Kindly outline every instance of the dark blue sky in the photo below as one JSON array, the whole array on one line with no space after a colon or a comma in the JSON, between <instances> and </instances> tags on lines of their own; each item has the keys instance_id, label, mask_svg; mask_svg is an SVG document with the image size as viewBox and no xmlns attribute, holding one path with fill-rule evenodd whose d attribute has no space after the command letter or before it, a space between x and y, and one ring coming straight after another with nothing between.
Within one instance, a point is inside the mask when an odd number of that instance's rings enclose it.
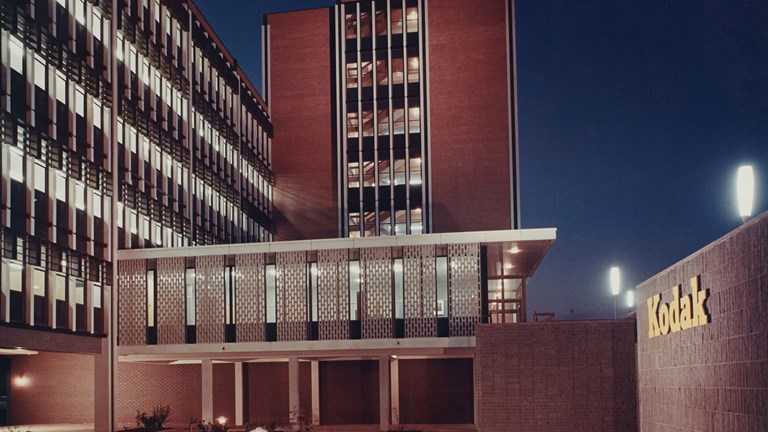
<instances>
[{"instance_id":1,"label":"dark blue sky","mask_svg":"<svg viewBox=\"0 0 768 432\"><path fill-rule=\"evenodd\" d=\"M520 143L523 227L557 227L558 239L528 286L529 311L555 311L558 319L612 318L613 301L607 283L609 266L621 266L625 288L636 285L740 225L734 196L736 167L745 161L754 165L758 183L756 211L768 210L768 25L768 3L762 0L685 2L677 0L626 1L592 0L582 1L520 0L516 1ZM260 26L263 13L331 5L335 1L235 1L197 0L198 5L258 88L261 82L261 55Z\"/></svg>"}]
</instances>

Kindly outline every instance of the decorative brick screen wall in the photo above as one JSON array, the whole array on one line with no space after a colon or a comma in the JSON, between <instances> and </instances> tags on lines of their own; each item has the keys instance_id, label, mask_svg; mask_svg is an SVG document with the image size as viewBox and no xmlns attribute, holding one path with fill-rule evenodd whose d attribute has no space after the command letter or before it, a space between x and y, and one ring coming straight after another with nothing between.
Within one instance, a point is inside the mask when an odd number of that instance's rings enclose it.
<instances>
[{"instance_id":1,"label":"decorative brick screen wall","mask_svg":"<svg viewBox=\"0 0 768 432\"><path fill-rule=\"evenodd\" d=\"M477 423L481 432L566 432L579 431L632 432L637 430L635 323L632 319L611 321L586 321L480 325L476 327L477 346L475 364Z\"/></svg>"}]
</instances>

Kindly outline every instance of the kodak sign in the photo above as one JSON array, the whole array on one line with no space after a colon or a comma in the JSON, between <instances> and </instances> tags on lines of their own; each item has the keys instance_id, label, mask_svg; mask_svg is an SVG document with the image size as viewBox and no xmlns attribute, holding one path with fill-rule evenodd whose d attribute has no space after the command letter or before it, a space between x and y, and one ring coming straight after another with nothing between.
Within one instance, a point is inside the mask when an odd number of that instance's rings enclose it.
<instances>
[{"instance_id":1,"label":"kodak sign","mask_svg":"<svg viewBox=\"0 0 768 432\"><path fill-rule=\"evenodd\" d=\"M656 294L647 300L649 323L648 338L664 335L670 332L678 332L709 323L710 319L706 306L709 292L701 289L701 276L699 275L690 280L691 293L681 297L682 284L676 285L673 289L673 300L668 303L661 303L661 294Z\"/></svg>"}]
</instances>

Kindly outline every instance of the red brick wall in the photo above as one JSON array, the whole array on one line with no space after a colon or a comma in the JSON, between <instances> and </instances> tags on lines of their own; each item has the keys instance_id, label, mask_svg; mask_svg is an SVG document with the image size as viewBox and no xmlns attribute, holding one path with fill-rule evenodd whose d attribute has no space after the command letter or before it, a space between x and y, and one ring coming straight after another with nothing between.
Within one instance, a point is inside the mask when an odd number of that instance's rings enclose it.
<instances>
[{"instance_id":1,"label":"red brick wall","mask_svg":"<svg viewBox=\"0 0 768 432\"><path fill-rule=\"evenodd\" d=\"M199 419L202 411L201 388L201 368L200 364L180 365L122 362L117 365L115 399L116 407L116 419L119 424L129 426L135 424L135 416L137 410L150 413L155 405L170 405L172 412L171 423L183 425L188 425L190 418Z\"/></svg>"},{"instance_id":2,"label":"red brick wall","mask_svg":"<svg viewBox=\"0 0 768 432\"><path fill-rule=\"evenodd\" d=\"M399 414L401 423L408 424L469 424L474 423L473 386L473 362L471 358L461 359L399 360L398 362L399 376L400 404Z\"/></svg>"},{"instance_id":3,"label":"red brick wall","mask_svg":"<svg viewBox=\"0 0 768 432\"><path fill-rule=\"evenodd\" d=\"M90 355L49 353L41 352L37 355L27 356L11 356L10 412L10 424L85 423L92 423L94 418L94 358ZM14 377L22 376L29 379L29 384L25 387L19 387L14 384Z\"/></svg>"},{"instance_id":4,"label":"red brick wall","mask_svg":"<svg viewBox=\"0 0 768 432\"><path fill-rule=\"evenodd\" d=\"M224 363L220 364L213 364L213 407L214 419L222 416L226 417L232 421L235 419L235 396L234 392L235 382L235 377L234 364L230 363Z\"/></svg>"},{"instance_id":5,"label":"red brick wall","mask_svg":"<svg viewBox=\"0 0 768 432\"><path fill-rule=\"evenodd\" d=\"M248 392L247 403L248 422L267 423L276 422L284 424L288 421L289 411L288 380L288 362L274 362L272 363L247 363ZM300 409L311 414L311 367L309 362L301 362L299 366L300 401Z\"/></svg>"},{"instance_id":6,"label":"red brick wall","mask_svg":"<svg viewBox=\"0 0 768 432\"><path fill-rule=\"evenodd\" d=\"M768 431L768 213L764 213L743 226L638 286L638 359L640 418L640 430L645 431L685 430L690 431ZM668 303L672 298L672 287L682 283L682 296L691 292L689 280L701 274L701 289L710 293L706 304L711 318L709 324L648 339L649 315L646 299L661 293L661 303Z\"/></svg>"},{"instance_id":7,"label":"red brick wall","mask_svg":"<svg viewBox=\"0 0 768 432\"><path fill-rule=\"evenodd\" d=\"M274 130L272 165L276 178L273 201L277 240L338 237L336 175L332 134L331 98L332 94L331 55L332 9L326 8L268 15L267 20L270 27L269 66L269 103Z\"/></svg>"},{"instance_id":8,"label":"red brick wall","mask_svg":"<svg viewBox=\"0 0 768 432\"><path fill-rule=\"evenodd\" d=\"M614 431L631 432L637 430L635 322L631 320L589 321L481 325L476 328L477 341L475 378L478 413L477 423L483 432L529 432Z\"/></svg>"},{"instance_id":9,"label":"red brick wall","mask_svg":"<svg viewBox=\"0 0 768 432\"><path fill-rule=\"evenodd\" d=\"M511 211L509 122L512 115L508 107L507 41L505 0L441 0L428 2L428 19L429 55L428 62L430 99L429 104L433 232L508 229L512 228Z\"/></svg>"},{"instance_id":10,"label":"red brick wall","mask_svg":"<svg viewBox=\"0 0 768 432\"><path fill-rule=\"evenodd\" d=\"M378 361L329 361L320 363L320 418L321 424L370 424L379 422L378 369Z\"/></svg>"}]
</instances>

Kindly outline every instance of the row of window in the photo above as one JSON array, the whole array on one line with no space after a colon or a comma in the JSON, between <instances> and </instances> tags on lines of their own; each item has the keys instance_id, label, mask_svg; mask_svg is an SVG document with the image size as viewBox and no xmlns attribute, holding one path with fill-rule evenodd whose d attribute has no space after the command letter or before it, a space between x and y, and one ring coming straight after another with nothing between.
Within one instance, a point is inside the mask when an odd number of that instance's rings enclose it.
<instances>
[{"instance_id":1,"label":"row of window","mask_svg":"<svg viewBox=\"0 0 768 432\"><path fill-rule=\"evenodd\" d=\"M421 111L419 106L409 105L419 102L409 100L409 104L408 108L402 107L382 108L375 111L351 111L347 112L347 137L352 138L379 136L395 135L409 133L417 133L421 132Z\"/></svg>"},{"instance_id":2,"label":"row of window","mask_svg":"<svg viewBox=\"0 0 768 432\"><path fill-rule=\"evenodd\" d=\"M87 282L82 278L68 276L66 272L52 270L37 266L24 265L22 261L2 258L2 271L7 275L10 312L9 321L46 327L80 331L91 331L95 333L102 333L104 329L103 323L102 284ZM86 326L87 315L91 315L93 326L90 330ZM31 298L31 302L26 299Z\"/></svg>"},{"instance_id":3,"label":"row of window","mask_svg":"<svg viewBox=\"0 0 768 432\"><path fill-rule=\"evenodd\" d=\"M420 40L420 0L391 0L341 4L341 16L345 26L338 30L346 41L338 67L346 88L343 93L345 105L345 145L342 150L346 157L347 168L340 174L346 187L346 230L350 237L389 235L420 234L426 232L422 209L424 201L425 187L422 167L424 163L422 109L425 104L421 89L423 62Z\"/></svg>"},{"instance_id":4,"label":"row of window","mask_svg":"<svg viewBox=\"0 0 768 432\"><path fill-rule=\"evenodd\" d=\"M389 84L395 85L407 83L414 84L418 83L420 79L419 62L419 58L417 54L404 57L399 52L393 52L391 62L387 57L386 53L377 54L376 60L363 60L359 62L351 62L346 64L346 87L349 89L361 87L372 87L376 82L376 86L386 86ZM408 68L403 68L405 64Z\"/></svg>"},{"instance_id":5,"label":"row of window","mask_svg":"<svg viewBox=\"0 0 768 432\"><path fill-rule=\"evenodd\" d=\"M238 272L234 266L228 266L223 269L224 275L224 284L219 288L223 291L224 303L220 306L224 308L225 324L238 324L236 303L238 299ZM348 269L349 296L347 300L349 313L348 320L361 320L361 301L363 280L360 261L354 260L347 263ZM436 257L434 286L425 288L434 290L437 299L433 317L448 317L447 303L448 289L448 257ZM266 323L273 323L277 321L278 299L282 297L278 290L278 270L275 264L265 264L265 285L261 288L264 294ZM404 318L406 302L404 295L404 288L403 258L394 258L391 265L391 283L394 302L392 318L400 319ZM318 270L316 262L308 262L306 270L306 302L307 306L306 321L318 321ZM199 276L194 268L186 268L185 273L185 321L188 326L196 326L196 305L197 301L196 286ZM148 270L146 291L147 307L147 327L155 327L157 322L157 309L158 287L156 270Z\"/></svg>"},{"instance_id":6,"label":"row of window","mask_svg":"<svg viewBox=\"0 0 768 432\"><path fill-rule=\"evenodd\" d=\"M374 34L377 36L387 36L387 34L402 34L405 27L407 33L418 32L419 28L418 22L419 16L418 7L414 6L406 6L404 16L402 7L393 6L398 2L394 2L392 7L389 9L379 7L379 4L387 5L386 1L380 1L374 6L376 9L372 14L368 5L362 5L359 15L352 11L345 14L345 39L354 39L358 37L364 38L370 37Z\"/></svg>"}]
</instances>

